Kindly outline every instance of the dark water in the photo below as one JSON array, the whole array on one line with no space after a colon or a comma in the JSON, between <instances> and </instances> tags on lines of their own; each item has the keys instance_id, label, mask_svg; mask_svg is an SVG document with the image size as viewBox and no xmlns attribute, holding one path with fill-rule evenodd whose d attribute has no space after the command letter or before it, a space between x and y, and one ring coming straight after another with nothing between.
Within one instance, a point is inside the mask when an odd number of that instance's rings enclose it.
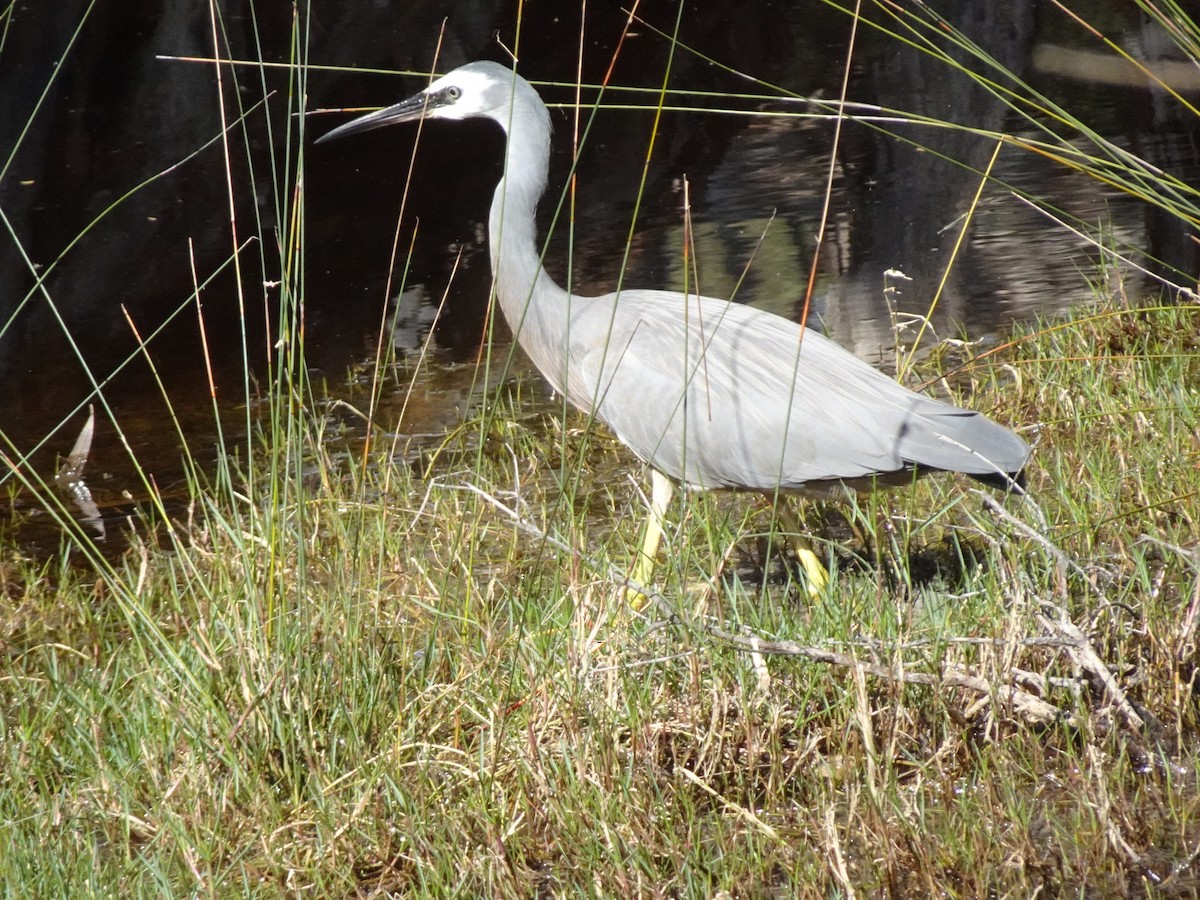
<instances>
[{"instance_id":1,"label":"dark water","mask_svg":"<svg viewBox=\"0 0 1200 900\"><path fill-rule=\"evenodd\" d=\"M257 379L270 378L287 214L293 199L298 90L285 69L225 68L219 89L213 67L157 57L212 55L212 23L193 3L119 0L65 1L12 9L0 57L0 207L8 224L0 249L0 447L24 471L50 478L103 384L90 477L114 518L145 495L117 431L162 490L182 490L182 447L211 460L218 439L205 358L211 363L226 435L244 434L257 394L245 391L244 359ZM652 158L644 164L671 46L650 27L638 24L622 42L623 4L590 2L582 39L584 82L598 83L615 57L611 84L647 90L607 93L580 154L573 229L564 213L551 238L547 268L582 294L615 288L645 171L625 284L681 289L685 189L701 291L742 300L793 318L800 313L821 214L834 130L819 108L725 71L711 60L803 97L837 98L851 29L846 16L819 3L688 4L642 3L641 16L684 42L670 64L671 110L659 119ZM1135 263L1178 283L1195 284L1198 244L1177 219L1012 143L1002 148L953 264L952 251L997 141L928 126L846 124L836 156L828 225L815 284L811 320L856 352L873 359L893 343L893 319L926 311L942 285L932 321L938 336L1003 332L1013 321L1090 303L1101 256L1086 241L1015 197L1024 191L1108 240ZM396 128L313 149L310 139L345 118L308 118L304 143L304 336L309 366L336 396L353 396L401 278L388 267L396 234L407 266L398 347L421 347L443 298L418 391L386 405L392 417L403 405L405 433L436 433L478 401L468 367L482 340L489 281L484 227L491 190L501 168L502 136L486 122L426 127L398 233L396 225L416 129ZM1192 185L1198 182L1198 119L1164 89L1132 79L1086 31L1049 5L965 1L941 6L997 60L1109 140ZM517 3L476 1L437 5L319 4L295 20L290 5L247 2L219 3L222 56L288 62L295 34L310 64L428 71L444 17L440 70L477 58L504 58L493 37L516 45ZM859 30L848 96L854 101L1029 138L1040 137L1033 125L945 66L865 26ZM540 0L523 4L520 69L552 104L557 141L543 217L547 227L569 174L581 22L574 4ZM421 78L312 70L304 87L309 108L387 104L420 88ZM1157 66L1166 45L1128 3L1076 3L1079 14ZM230 163L219 144L219 95L230 117L272 92L267 104L230 131ZM1134 297L1159 287L1129 265L1108 261ZM22 491L10 505L20 517L37 515L37 499ZM1185 67L1174 87L1193 103L1200 95ZM193 279L199 280L208 351L200 340ZM240 256L240 278L229 261L233 245L257 235ZM166 322L143 358L133 332L147 336ZM708 91L750 93L745 99L707 96ZM230 179L238 238L230 227ZM290 122L293 149L280 152Z\"/></svg>"}]
</instances>

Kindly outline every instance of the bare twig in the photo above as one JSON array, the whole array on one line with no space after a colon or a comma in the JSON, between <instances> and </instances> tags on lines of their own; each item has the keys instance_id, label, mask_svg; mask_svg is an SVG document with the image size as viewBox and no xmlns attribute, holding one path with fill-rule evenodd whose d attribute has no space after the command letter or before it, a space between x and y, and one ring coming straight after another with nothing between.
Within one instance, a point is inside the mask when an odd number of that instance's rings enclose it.
<instances>
[{"instance_id":1,"label":"bare twig","mask_svg":"<svg viewBox=\"0 0 1200 900\"><path fill-rule=\"evenodd\" d=\"M1135 709L1113 674L1096 652L1090 641L1077 626L1063 615L1056 620L1042 612L1038 617L1045 628L1058 634L1067 641L1067 651L1078 667L1091 674L1102 687L1124 725L1134 732L1142 732L1148 723Z\"/></svg>"},{"instance_id":2,"label":"bare twig","mask_svg":"<svg viewBox=\"0 0 1200 900\"><path fill-rule=\"evenodd\" d=\"M720 803L727 809L772 839L778 841L782 840L778 832L772 827L748 809L726 798L686 767L680 767L675 770L691 782Z\"/></svg>"},{"instance_id":3,"label":"bare twig","mask_svg":"<svg viewBox=\"0 0 1200 900\"><path fill-rule=\"evenodd\" d=\"M1104 594L1085 570L1062 550L1033 528L1010 513L992 496L984 491L972 489L972 493L980 497L985 507L999 518L1026 537L1043 547L1052 557L1062 570L1070 569L1080 575L1092 591L1102 600L1106 599Z\"/></svg>"},{"instance_id":4,"label":"bare twig","mask_svg":"<svg viewBox=\"0 0 1200 900\"><path fill-rule=\"evenodd\" d=\"M987 696L994 702L1005 703L1031 723L1044 724L1063 720L1072 721L1059 708L1029 692L1016 687L995 685L982 678L955 667L948 667L937 673L913 671L862 661L857 656L817 647L805 646L789 640L773 641L733 633L709 623L704 629L711 635L742 650L768 655L780 655L803 658L813 662L857 670L862 673L894 682L938 687L942 686L957 687Z\"/></svg>"}]
</instances>

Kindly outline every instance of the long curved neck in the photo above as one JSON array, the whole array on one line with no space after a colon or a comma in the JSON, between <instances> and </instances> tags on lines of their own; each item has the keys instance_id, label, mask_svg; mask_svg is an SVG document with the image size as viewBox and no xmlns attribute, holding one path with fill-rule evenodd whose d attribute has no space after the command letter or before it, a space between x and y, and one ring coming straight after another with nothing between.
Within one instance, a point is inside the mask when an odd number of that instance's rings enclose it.
<instances>
[{"instance_id":1,"label":"long curved neck","mask_svg":"<svg viewBox=\"0 0 1200 900\"><path fill-rule=\"evenodd\" d=\"M542 265L540 244L537 237L536 208L544 186L544 176L535 183L530 179L522 177L523 171L507 174L501 179L495 191L489 217L489 241L492 269L495 278L497 298L507 320L515 332L534 309L541 308L540 296L547 288L558 289ZM522 148L510 140L509 165L527 166L528 158L521 156Z\"/></svg>"},{"instance_id":2,"label":"long curved neck","mask_svg":"<svg viewBox=\"0 0 1200 900\"><path fill-rule=\"evenodd\" d=\"M537 239L536 208L545 187L549 160L549 117L539 100L517 95L510 123L503 122L508 134L505 174L496 188L489 216L489 244L497 298L503 314L522 347L555 388L562 391L564 383L566 349L563 345L569 312L569 296L553 282L541 263L541 245Z\"/></svg>"}]
</instances>

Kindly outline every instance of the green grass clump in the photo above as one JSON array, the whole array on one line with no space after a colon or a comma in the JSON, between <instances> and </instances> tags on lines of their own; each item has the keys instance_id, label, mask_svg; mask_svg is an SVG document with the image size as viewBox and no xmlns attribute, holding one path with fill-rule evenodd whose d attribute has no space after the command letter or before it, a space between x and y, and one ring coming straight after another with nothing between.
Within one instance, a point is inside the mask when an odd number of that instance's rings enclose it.
<instances>
[{"instance_id":1,"label":"green grass clump","mask_svg":"<svg viewBox=\"0 0 1200 900\"><path fill-rule=\"evenodd\" d=\"M1010 498L992 510L948 476L845 504L826 517L836 581L830 594L813 600L777 565L764 588L747 577L771 513L746 496L686 496L673 511L659 604L636 616L620 597L643 506L623 450L579 419L504 411L483 431L469 423L441 446L347 452L317 418L298 410L246 473L225 470L196 495L190 514L138 541L112 568L5 562L0 673L0 854L5 892L29 895L376 895L822 896L850 892L962 896L1195 891L1200 805L1196 766L1197 454L1197 307L1110 308L1023 335L977 374L970 403L1005 422L1028 423L1035 449L1028 502ZM1040 719L1021 704L1030 697L1045 703Z\"/></svg>"}]
</instances>

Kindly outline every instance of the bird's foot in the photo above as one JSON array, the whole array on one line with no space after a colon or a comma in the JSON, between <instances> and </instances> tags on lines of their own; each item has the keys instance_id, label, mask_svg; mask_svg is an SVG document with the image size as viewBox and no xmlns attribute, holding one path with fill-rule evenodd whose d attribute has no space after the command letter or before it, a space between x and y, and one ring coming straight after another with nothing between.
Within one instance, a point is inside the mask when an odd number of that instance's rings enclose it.
<instances>
[{"instance_id":1,"label":"bird's foot","mask_svg":"<svg viewBox=\"0 0 1200 900\"><path fill-rule=\"evenodd\" d=\"M627 603L632 610L636 613L640 612L650 603L650 597L641 590L630 585L624 588L624 596Z\"/></svg>"},{"instance_id":2,"label":"bird's foot","mask_svg":"<svg viewBox=\"0 0 1200 900\"><path fill-rule=\"evenodd\" d=\"M807 592L810 598L816 600L827 594L830 583L829 573L825 566L810 546L796 545L795 552L798 560L805 574Z\"/></svg>"}]
</instances>

